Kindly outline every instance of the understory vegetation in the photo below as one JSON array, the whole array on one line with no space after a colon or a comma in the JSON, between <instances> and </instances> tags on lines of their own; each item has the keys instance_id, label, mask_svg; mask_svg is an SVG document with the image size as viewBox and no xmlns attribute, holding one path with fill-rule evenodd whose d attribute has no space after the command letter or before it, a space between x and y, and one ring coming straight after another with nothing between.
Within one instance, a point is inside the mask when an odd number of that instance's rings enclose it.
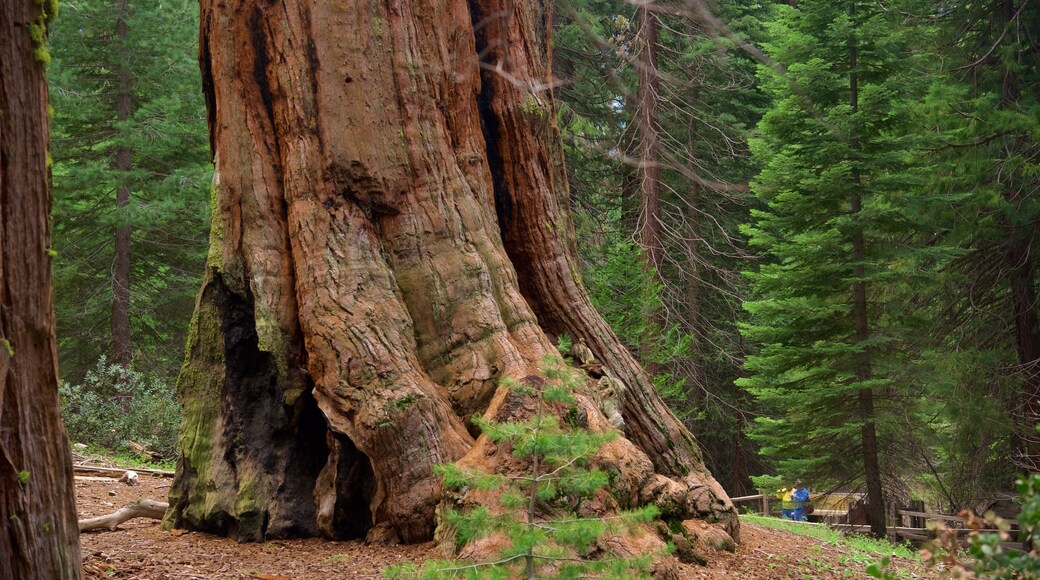
<instances>
[{"instance_id":1,"label":"understory vegetation","mask_svg":"<svg viewBox=\"0 0 1040 580\"><path fill-rule=\"evenodd\" d=\"M1011 578L1029 580L1040 578L1040 474L1033 474L1015 481L1021 510L1016 519L1017 530L1012 530L1012 523L992 513L979 517L967 511L963 513L970 532L967 538L967 548L962 544L956 531L941 525L934 526L936 539L925 544L920 551L921 559L930 566L941 569L944 575L951 578ZM893 580L902 577L891 570L892 558L886 554L879 562L871 564L866 570L870 576L884 580ZM1001 542L1020 542L1015 548L1004 547Z\"/></svg>"},{"instance_id":2,"label":"understory vegetation","mask_svg":"<svg viewBox=\"0 0 1040 580\"><path fill-rule=\"evenodd\" d=\"M482 544L496 547L482 559L430 560L420 568L411 563L385 571L388 578L534 578L582 578L592 574L617 578L647 578L653 554L625 557L604 553L601 541L609 534L627 534L659 514L653 505L633 511L596 515L591 501L608 486L608 475L589 464L595 454L605 444L618 436L615 431L595 433L578 425L575 392L585 383L585 376L556 358L543 361L540 371L545 380L507 381L513 396L533 400L536 408L530 416L502 422L473 418L483 434L524 467L521 471L492 473L453 464L441 465L438 471L448 489L462 503L478 498L479 504L449 510L444 519L454 532L456 548Z\"/></svg>"},{"instance_id":3,"label":"understory vegetation","mask_svg":"<svg viewBox=\"0 0 1040 580\"><path fill-rule=\"evenodd\" d=\"M64 422L72 441L92 445L114 454L132 452L131 444L135 444L168 460L176 457L178 451L176 443L180 418L180 405L176 403L173 390L164 377L138 372L110 362L102 355L94 368L87 371L82 380L76 384L59 381L59 394Z\"/></svg>"}]
</instances>

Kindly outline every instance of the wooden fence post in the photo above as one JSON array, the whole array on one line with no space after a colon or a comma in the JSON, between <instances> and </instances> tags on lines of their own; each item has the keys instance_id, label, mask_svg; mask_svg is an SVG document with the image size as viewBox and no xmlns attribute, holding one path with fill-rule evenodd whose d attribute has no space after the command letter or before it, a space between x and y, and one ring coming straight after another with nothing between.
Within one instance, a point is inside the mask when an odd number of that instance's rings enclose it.
<instances>
[{"instance_id":1,"label":"wooden fence post","mask_svg":"<svg viewBox=\"0 0 1040 580\"><path fill-rule=\"evenodd\" d=\"M925 518L918 516L910 516L910 527L915 528L926 528L926 522ZM912 500L909 504L909 510L916 512L924 512L925 510L923 500Z\"/></svg>"}]
</instances>

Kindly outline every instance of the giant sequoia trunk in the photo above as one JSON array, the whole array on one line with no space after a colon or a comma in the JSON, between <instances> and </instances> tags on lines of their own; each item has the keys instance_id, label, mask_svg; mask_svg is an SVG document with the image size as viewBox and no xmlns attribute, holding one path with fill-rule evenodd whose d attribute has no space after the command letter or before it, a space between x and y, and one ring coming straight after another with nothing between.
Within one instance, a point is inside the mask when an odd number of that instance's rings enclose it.
<instances>
[{"instance_id":1,"label":"giant sequoia trunk","mask_svg":"<svg viewBox=\"0 0 1040 580\"><path fill-rule=\"evenodd\" d=\"M43 35L54 3L29 0L0 1L0 579L64 579L81 577L71 459L67 437L59 416L54 312L51 304L50 201L48 158L47 91L41 59Z\"/></svg>"},{"instance_id":2,"label":"giant sequoia trunk","mask_svg":"<svg viewBox=\"0 0 1040 580\"><path fill-rule=\"evenodd\" d=\"M472 415L493 412L500 378L533 374L543 356L556 353L550 337L565 333L587 344L607 371L627 386L622 397L627 456L614 462L615 490L625 504L658 502L670 517L717 519L735 536L739 528L731 503L703 466L694 438L667 410L636 363L589 304L578 270L549 74L548 23L552 21L541 3L498 0L388 0L381 2L202 0L200 52L216 167L211 251L179 385L185 404L183 448L166 524L225 533L243 540L314 534L423 541L433 536L439 485L431 466L476 453ZM600 411L584 398L587 413Z\"/></svg>"}]
</instances>

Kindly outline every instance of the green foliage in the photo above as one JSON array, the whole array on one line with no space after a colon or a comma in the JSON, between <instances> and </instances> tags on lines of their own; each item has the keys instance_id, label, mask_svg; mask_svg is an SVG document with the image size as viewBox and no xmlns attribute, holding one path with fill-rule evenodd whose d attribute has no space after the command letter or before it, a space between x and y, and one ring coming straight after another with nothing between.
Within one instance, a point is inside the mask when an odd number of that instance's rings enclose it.
<instances>
[{"instance_id":1,"label":"green foliage","mask_svg":"<svg viewBox=\"0 0 1040 580\"><path fill-rule=\"evenodd\" d=\"M558 4L554 35L554 74L560 79L558 107L584 279L597 309L638 359L655 373L654 381L674 412L696 431L710 468L729 490L746 486L747 460L753 457L753 447L742 433L751 401L732 381L739 371L743 345L736 327L743 282L738 274L744 253L737 227L748 211L746 190L727 183L745 183L752 171L745 140L766 102L754 81L754 62L734 43L760 34L761 16L770 10L768 3L734 0L712 7L728 29L707 28L693 13L667 10L654 11L661 25L658 37L658 134L661 153L661 212L664 259L657 273L648 268L632 239L639 223L638 137L634 120L638 88L635 5L615 0L567 0ZM734 448L748 452L732 456Z\"/></svg>"},{"instance_id":2,"label":"green foliage","mask_svg":"<svg viewBox=\"0 0 1040 580\"><path fill-rule=\"evenodd\" d=\"M666 329L654 321L654 315L664 307L661 298L662 286L655 271L646 268L642 248L630 241L620 241L603 247L601 256L595 268L590 268L586 276L590 298L597 310L612 327L624 344L634 351L650 358L644 362L659 362L667 359L676 352L689 348L689 337L680 336L676 328Z\"/></svg>"},{"instance_id":3,"label":"green foliage","mask_svg":"<svg viewBox=\"0 0 1040 580\"><path fill-rule=\"evenodd\" d=\"M480 490L495 498L496 505L481 505L465 511L448 510L445 521L456 529L456 541L459 546L490 536L502 538L502 546L495 560L487 562L429 561L421 569L414 565L397 566L383 571L388 578L511 578L520 573L528 577L580 578L592 573L627 578L647 577L651 554L633 560L594 555L597 539L608 533L618 533L656 517L658 511L652 506L606 518L579 516L576 508L583 500L601 492L608 482L606 474L590 466L589 462L600 447L617 436L614 432L594 433L560 423L559 411L574 403L573 393L584 377L555 359L546 359L541 368L545 381L521 382L506 379L512 395L534 399L537 409L527 420L501 423L480 418L474 419L482 433L498 445L499 449L524 462L526 469L521 474L487 472L461 468L454 464L437 466L437 472L449 489L464 493L468 490Z\"/></svg>"},{"instance_id":4,"label":"green foliage","mask_svg":"<svg viewBox=\"0 0 1040 580\"><path fill-rule=\"evenodd\" d=\"M1035 470L1036 459L1015 464L1024 455L1024 442L1035 438L1036 418L1020 411L1024 397L1036 397L1036 350L1030 347L1038 337L1035 275L1040 251L1036 234L1040 208L1035 192L1040 184L1040 57L1034 34L1040 22L1040 6L1022 2L1012 13L983 2L950 5L937 26L919 26L936 63L929 78L929 91L912 109L922 125L922 154L927 174L919 183L924 193L946 200L928 215L937 226L937 243L958 250L957 258L946 263L931 292L922 296L922 302L932 304L933 330L927 343L930 372L926 380L939 411L940 435L933 445L941 461L945 503L956 510L999 489L1008 490L1016 472L1024 467ZM1024 35L1010 33L1018 29L1035 31ZM1039 453L1034 442L1031 454Z\"/></svg>"},{"instance_id":5,"label":"green foliage","mask_svg":"<svg viewBox=\"0 0 1040 580\"><path fill-rule=\"evenodd\" d=\"M1011 539L1010 524L1003 519L989 514L983 519L966 512L968 526L972 529L968 537L967 549L962 552L956 531L939 526L936 540L925 545L921 552L923 560L931 565L942 564L947 574L952 578L1021 579L1040 579L1040 474L1035 473L1015 481L1020 509L1017 519L1019 526L1017 541L1023 542L1024 549L1006 549L1000 544ZM899 577L892 572L889 559L885 558L879 563L872 563L866 570L869 576L885 580L894 580ZM999 532L980 532L984 528L996 528Z\"/></svg>"},{"instance_id":6,"label":"green foliage","mask_svg":"<svg viewBox=\"0 0 1040 580\"><path fill-rule=\"evenodd\" d=\"M110 316L112 305L111 271L116 228L131 226L131 330L134 364L173 376L179 368L186 331L203 271L209 221L208 187L211 174L206 117L197 62L197 4L188 0L157 2L131 2L127 14L116 15L111 1L87 0L65 4L61 16L51 25L49 46L54 60L48 72L54 116L52 122L54 258L54 291L61 376L77 382L102 354L111 354ZM129 86L132 110L129 118L121 121L115 98L125 78ZM131 151L131 170L115 171L115 156L119 149ZM127 185L132 199L127 207L116 207L116 190ZM129 32L125 43L115 33L117 16L123 17Z\"/></svg>"},{"instance_id":7,"label":"green foliage","mask_svg":"<svg viewBox=\"0 0 1040 580\"><path fill-rule=\"evenodd\" d=\"M784 475L827 471L831 483L857 482L857 453L857 432L864 424L857 395L872 394L886 486L952 510L977 506L1013 481L1017 460L1039 453L1033 432L1037 419L1022 412L1023 400L1036 396L1037 298L1038 149L1040 62L1032 36L1010 34L1011 29L1036 29L1040 8L1028 3L1009 13L986 3L949 4L904 0L882 9L870 2L804 2L778 9L766 49L783 69L763 68L762 83L776 99L752 148L765 165L754 187L762 205L745 231L767 261L748 277L752 284L745 335L757 350L745 367L752 375L740 381L766 406L755 432L766 454L780 459ZM849 288L856 283L867 284L868 340L856 341ZM851 107L848 82L851 72L858 74L859 107ZM854 261L852 243L858 234L866 242L862 259ZM870 380L863 380L860 363L870 358ZM849 66L852 46L858 47L856 70ZM853 194L861 196L862 209L852 211Z\"/></svg>"},{"instance_id":8,"label":"green foliage","mask_svg":"<svg viewBox=\"0 0 1040 580\"><path fill-rule=\"evenodd\" d=\"M102 355L94 368L86 373L81 383L71 384L63 381L59 382L59 394L63 421L73 441L94 445L115 452L126 449L129 442L135 442L168 458L175 456L180 413L180 407L174 400L173 389L158 377L111 364Z\"/></svg>"},{"instance_id":9,"label":"green foliage","mask_svg":"<svg viewBox=\"0 0 1040 580\"><path fill-rule=\"evenodd\" d=\"M915 64L911 31L901 25L897 12L869 2L809 0L778 8L767 50L783 69L762 68L761 79L775 102L760 124L761 136L750 144L763 169L752 186L760 205L743 231L764 259L758 269L746 273L752 287L744 307L750 316L742 326L743 335L758 348L744 366L749 375L736 381L757 397L765 414L756 420L753 435L786 478L811 475L819 486L864 482L868 464L876 462L894 479L920 471L910 450L885 443L863 455L867 429L882 442L905 438L911 451L919 429L915 408L922 400L918 384L898 379L912 363L907 346L921 322L912 301L917 281L927 277L937 253L913 243L929 234L916 220L924 200L914 196L905 170L912 165L913 133L901 102L923 90L908 65ZM866 301L857 313L853 289L863 286Z\"/></svg>"},{"instance_id":10,"label":"green foliage","mask_svg":"<svg viewBox=\"0 0 1040 580\"><path fill-rule=\"evenodd\" d=\"M663 311L664 305L661 298L664 288L655 270L646 268L642 248L630 241L620 241L602 248L601 262L586 272L586 282L592 303L625 345L638 355L640 362L658 369L667 368L668 364L691 354L693 337L681 330L679 324L663 326L658 315ZM685 405L689 398L686 380L676 373L662 372L652 377L655 386L679 417L685 419L690 419L694 410Z\"/></svg>"},{"instance_id":11,"label":"green foliage","mask_svg":"<svg viewBox=\"0 0 1040 580\"><path fill-rule=\"evenodd\" d=\"M975 561L969 567L979 576L985 578L1004 578L1035 579L1040 578L1040 474L1033 473L1028 478L1016 480L1016 487L1019 494L1018 502L1022 505L1017 520L1019 524L1018 540L1029 546L1028 551L1020 550L1005 550L999 542L1009 540L1008 524L995 517L995 524L1001 529L1001 533L978 533L970 535L968 552Z\"/></svg>"},{"instance_id":12,"label":"green foliage","mask_svg":"<svg viewBox=\"0 0 1040 580\"><path fill-rule=\"evenodd\" d=\"M558 351L562 354L565 354L570 352L573 345L573 338L566 334L562 334L558 337L556 346Z\"/></svg>"}]
</instances>

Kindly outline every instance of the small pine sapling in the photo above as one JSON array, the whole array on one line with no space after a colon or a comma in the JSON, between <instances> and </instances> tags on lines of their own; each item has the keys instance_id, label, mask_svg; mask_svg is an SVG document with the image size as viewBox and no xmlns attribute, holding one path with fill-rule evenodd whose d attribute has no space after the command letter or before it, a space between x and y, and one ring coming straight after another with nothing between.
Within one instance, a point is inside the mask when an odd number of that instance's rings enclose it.
<instances>
[{"instance_id":1,"label":"small pine sapling","mask_svg":"<svg viewBox=\"0 0 1040 580\"><path fill-rule=\"evenodd\" d=\"M448 489L462 493L473 490L492 501L466 510L448 510L444 521L455 529L456 547L491 538L499 548L494 557L484 561L460 560L430 560L421 567L409 563L383 570L387 578L528 578L576 578L594 576L618 578L648 578L652 553L635 558L622 558L603 553L597 544L605 535L623 533L659 515L655 506L598 517L583 517L577 508L581 501L594 496L608 485L608 475L590 465L590 460L603 445L618 437L615 431L595 433L581 427L576 419L575 391L582 386L584 376L555 358L546 358L541 365L542 376L532 375L521 380L503 379L513 395L527 398L534 404L534 412L524 420L501 422L479 418L473 419L485 436L525 467L518 473L491 473L447 463L436 468Z\"/></svg>"}]
</instances>

